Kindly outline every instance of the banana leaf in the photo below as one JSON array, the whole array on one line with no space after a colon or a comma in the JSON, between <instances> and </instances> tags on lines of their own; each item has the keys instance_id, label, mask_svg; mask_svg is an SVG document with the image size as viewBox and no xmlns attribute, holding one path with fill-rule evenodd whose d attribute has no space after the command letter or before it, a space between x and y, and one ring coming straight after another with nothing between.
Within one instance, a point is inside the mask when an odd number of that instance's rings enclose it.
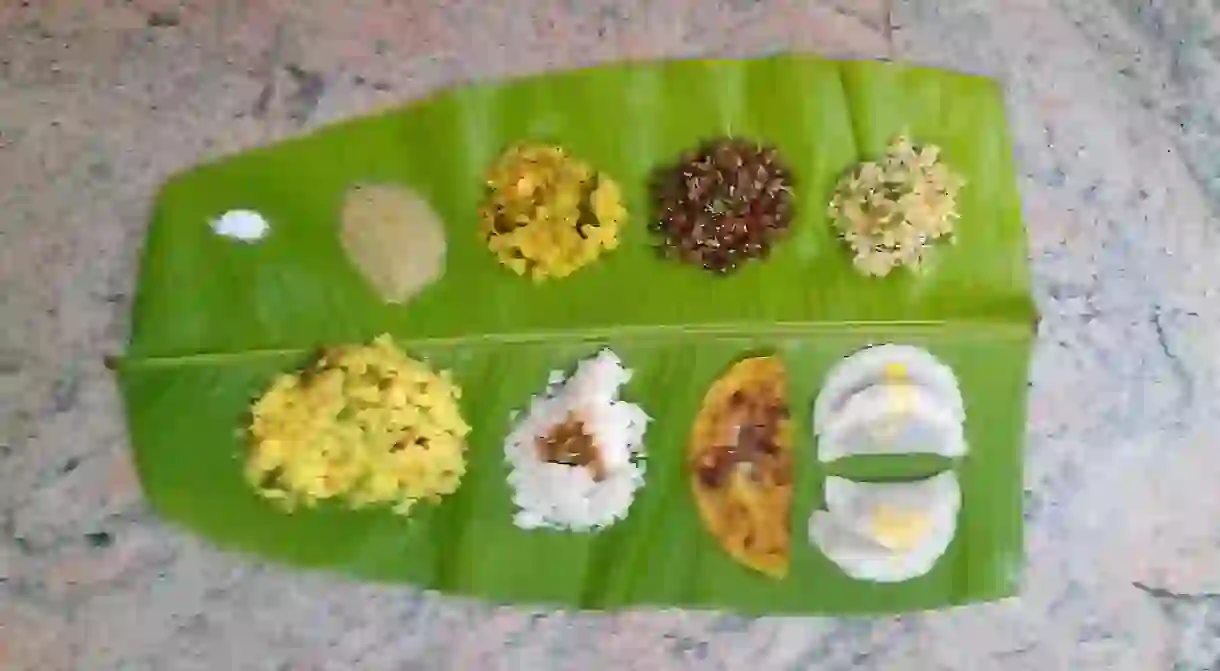
<instances>
[{"instance_id":1,"label":"banana leaf","mask_svg":"<svg viewBox=\"0 0 1220 671\"><path fill-rule=\"evenodd\" d=\"M888 612L930 608L1012 595L1022 559L1021 477L1026 379L1035 315L1029 295L1025 240L1000 89L987 79L902 65L785 56L749 61L691 61L624 64L445 91L410 106L193 169L167 182L157 199L142 263L131 342L118 370L137 464L147 496L159 513L223 545L286 562L505 602L608 608L647 604L769 613ZM287 515L257 498L242 480L243 436L249 405L277 374L304 365L318 345L367 340L388 332L410 353L452 371L464 390L463 412L472 425L468 470L457 493L404 519L382 510L350 511L334 505ZM636 372L623 394L650 412L648 478L625 520L596 535L515 528L502 448L511 413L544 387L550 369L566 369L607 344ZM706 387L737 358L775 352L788 366L798 445L791 575L776 582L732 562L700 525L682 463L690 426ZM797 176L797 215L792 232L765 263L751 263L728 278L657 258L647 231L649 175L693 144L724 133L751 137L777 146ZM564 280L537 284L503 269L478 237L476 212L486 168L504 148L523 139L560 144L620 182L631 214L619 249ZM854 349L883 341L925 346L957 371L967 404L970 454L957 465L930 457L853 459L827 467L817 462L808 414L827 369ZM942 146L944 160L969 180L961 195L956 245L938 247L921 274L898 272L884 279L860 277L824 211L835 180L862 159L878 157L894 133ZM956 538L931 573L898 585L852 581L806 541L805 524L828 473L863 479L909 479L956 467L965 497ZM447 222L446 275L406 305L384 305L344 256L337 239L339 206L349 185L370 180L407 184L427 198ZM272 235L256 245L215 237L206 222L237 207L257 210L271 221Z\"/></svg>"}]
</instances>

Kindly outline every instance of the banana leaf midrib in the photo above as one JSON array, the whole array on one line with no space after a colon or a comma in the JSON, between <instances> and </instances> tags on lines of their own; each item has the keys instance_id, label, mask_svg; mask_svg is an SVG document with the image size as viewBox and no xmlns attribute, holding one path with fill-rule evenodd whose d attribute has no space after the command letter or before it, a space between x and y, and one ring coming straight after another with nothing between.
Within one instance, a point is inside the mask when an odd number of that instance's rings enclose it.
<instances>
[{"instance_id":1,"label":"banana leaf midrib","mask_svg":"<svg viewBox=\"0 0 1220 671\"><path fill-rule=\"evenodd\" d=\"M696 325L662 325L608 329L586 329L559 331L485 334L446 338L395 338L396 343L408 351L418 348L453 347L473 348L523 344L567 343L593 343L627 339L635 342L660 341L690 337L729 338L749 338L761 335L799 337L827 333L837 333L865 330L871 333L893 330L895 335L942 330L958 332L964 330L981 335L988 333L1022 336L1029 333L1028 325L1007 321L973 320L896 320L890 321L832 322L784 322L745 324ZM187 365L215 365L269 357L285 357L317 351L316 347L265 348L220 352L207 352L171 355L124 356L114 360L114 366L125 369Z\"/></svg>"}]
</instances>

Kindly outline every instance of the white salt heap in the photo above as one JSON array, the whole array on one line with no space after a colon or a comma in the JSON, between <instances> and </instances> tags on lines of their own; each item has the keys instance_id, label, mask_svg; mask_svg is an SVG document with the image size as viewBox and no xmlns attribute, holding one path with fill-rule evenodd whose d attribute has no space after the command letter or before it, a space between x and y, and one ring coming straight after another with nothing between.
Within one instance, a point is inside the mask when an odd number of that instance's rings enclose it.
<instances>
[{"instance_id":1,"label":"white salt heap","mask_svg":"<svg viewBox=\"0 0 1220 671\"><path fill-rule=\"evenodd\" d=\"M214 232L218 235L245 242L252 242L262 239L269 231L270 226L266 219L256 211L238 209L226 212L221 216L211 221L211 226Z\"/></svg>"}]
</instances>

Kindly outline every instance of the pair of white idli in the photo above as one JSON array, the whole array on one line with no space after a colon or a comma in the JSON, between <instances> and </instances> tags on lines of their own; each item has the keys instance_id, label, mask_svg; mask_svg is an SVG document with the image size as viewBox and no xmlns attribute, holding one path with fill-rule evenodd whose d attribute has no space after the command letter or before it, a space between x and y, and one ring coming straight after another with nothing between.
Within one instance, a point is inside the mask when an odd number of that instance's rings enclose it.
<instances>
[{"instance_id":1,"label":"pair of white idli","mask_svg":"<svg viewBox=\"0 0 1220 671\"><path fill-rule=\"evenodd\" d=\"M858 455L937 454L952 458L963 456L967 450L963 427L965 412L961 393L952 370L922 349L901 345L880 345L857 352L833 368L815 404L813 423L818 439L818 458L823 463ZM827 510L814 510L808 524L810 541L852 578L877 582L900 582L928 573L952 541L961 504L960 487L952 470L921 481L861 483L835 476L828 477L824 489Z\"/></svg>"}]
</instances>

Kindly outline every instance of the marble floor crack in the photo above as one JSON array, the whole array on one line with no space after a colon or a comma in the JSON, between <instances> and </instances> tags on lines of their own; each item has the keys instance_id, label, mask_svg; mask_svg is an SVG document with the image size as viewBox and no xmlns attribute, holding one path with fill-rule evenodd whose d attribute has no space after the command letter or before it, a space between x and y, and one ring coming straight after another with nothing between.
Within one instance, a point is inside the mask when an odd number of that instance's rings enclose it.
<instances>
[{"instance_id":1,"label":"marble floor crack","mask_svg":"<svg viewBox=\"0 0 1220 671\"><path fill-rule=\"evenodd\" d=\"M1156 599L1162 599L1177 602L1196 602L1205 601L1213 599L1220 599L1220 592L1175 592L1165 588L1153 586L1147 584L1139 581L1136 581L1131 584L1137 589Z\"/></svg>"}]
</instances>

